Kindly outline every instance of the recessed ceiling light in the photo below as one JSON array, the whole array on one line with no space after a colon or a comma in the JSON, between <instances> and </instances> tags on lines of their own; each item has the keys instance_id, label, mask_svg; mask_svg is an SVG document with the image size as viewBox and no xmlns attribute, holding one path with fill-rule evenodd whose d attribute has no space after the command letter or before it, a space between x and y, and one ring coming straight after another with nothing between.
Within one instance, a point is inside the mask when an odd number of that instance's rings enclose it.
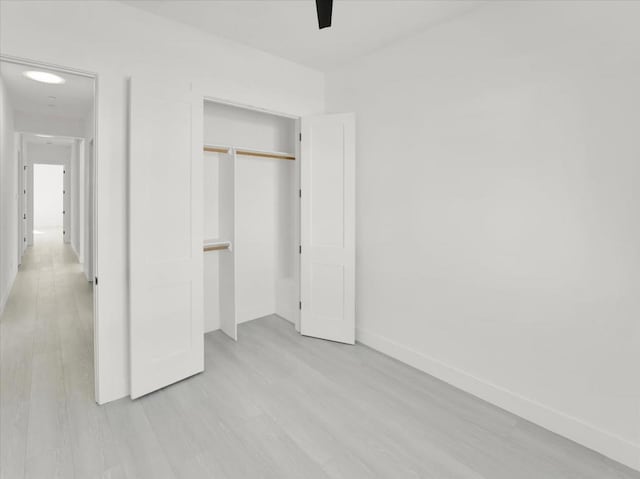
<instances>
[{"instance_id":1,"label":"recessed ceiling light","mask_svg":"<svg viewBox=\"0 0 640 479\"><path fill-rule=\"evenodd\" d=\"M65 79L57 75L48 72L38 71L27 71L22 74L26 77L39 82L51 84L60 84L65 83Z\"/></svg>"},{"instance_id":2,"label":"recessed ceiling light","mask_svg":"<svg viewBox=\"0 0 640 479\"><path fill-rule=\"evenodd\" d=\"M53 138L53 135L37 134L35 136L43 138Z\"/></svg>"}]
</instances>

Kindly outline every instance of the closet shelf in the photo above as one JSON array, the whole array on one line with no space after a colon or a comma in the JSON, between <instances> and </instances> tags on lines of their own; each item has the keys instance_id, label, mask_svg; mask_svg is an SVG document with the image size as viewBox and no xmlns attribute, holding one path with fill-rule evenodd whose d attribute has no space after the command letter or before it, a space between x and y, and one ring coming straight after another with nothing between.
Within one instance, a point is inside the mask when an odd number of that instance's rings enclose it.
<instances>
[{"instance_id":1,"label":"closet shelf","mask_svg":"<svg viewBox=\"0 0 640 479\"><path fill-rule=\"evenodd\" d=\"M236 155L257 157L287 160L295 160L296 158L294 154L284 152L280 152L242 148L237 148L229 146L215 145L204 145L203 150L207 152L224 153L226 154L234 152Z\"/></svg>"},{"instance_id":2,"label":"closet shelf","mask_svg":"<svg viewBox=\"0 0 640 479\"><path fill-rule=\"evenodd\" d=\"M203 251L205 252L223 250L231 250L232 246L231 242L227 241L205 241L203 245Z\"/></svg>"}]
</instances>

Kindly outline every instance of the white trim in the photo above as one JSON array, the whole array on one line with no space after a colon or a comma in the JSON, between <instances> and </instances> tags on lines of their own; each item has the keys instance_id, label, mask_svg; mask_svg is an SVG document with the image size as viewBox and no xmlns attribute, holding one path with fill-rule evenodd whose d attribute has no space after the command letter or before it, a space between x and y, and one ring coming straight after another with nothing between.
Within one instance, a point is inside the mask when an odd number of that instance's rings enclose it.
<instances>
[{"instance_id":1,"label":"white trim","mask_svg":"<svg viewBox=\"0 0 640 479\"><path fill-rule=\"evenodd\" d=\"M636 470L640 470L640 444L635 444L623 438L605 431L582 420L525 397L438 360L373 332L357 328L356 340L363 344L435 377L501 408L582 445Z\"/></svg>"},{"instance_id":2,"label":"white trim","mask_svg":"<svg viewBox=\"0 0 640 479\"><path fill-rule=\"evenodd\" d=\"M95 73L66 67L55 64L46 63L46 62L35 61L28 59L2 54L0 57L0 61L37 68L41 68L55 70L58 72L76 75L95 79L97 76Z\"/></svg>"},{"instance_id":3,"label":"white trim","mask_svg":"<svg viewBox=\"0 0 640 479\"><path fill-rule=\"evenodd\" d=\"M253 105L245 104L229 100L224 99L217 97L209 96L203 93L203 98L205 103L210 102L221 104L228 106L244 109L267 114L296 120L301 118L300 115L291 114L264 108ZM200 92L205 88L198 85Z\"/></svg>"},{"instance_id":4,"label":"white trim","mask_svg":"<svg viewBox=\"0 0 640 479\"><path fill-rule=\"evenodd\" d=\"M83 140L86 138L80 137L61 135L49 135L50 137L55 139L74 140ZM16 131L16 132L25 135L36 135L40 133L34 132L24 130ZM32 138L24 138L25 143L36 144L41 144L34 142ZM67 144L60 144L57 146L71 146L71 142ZM49 137L45 139L50 139Z\"/></svg>"}]
</instances>

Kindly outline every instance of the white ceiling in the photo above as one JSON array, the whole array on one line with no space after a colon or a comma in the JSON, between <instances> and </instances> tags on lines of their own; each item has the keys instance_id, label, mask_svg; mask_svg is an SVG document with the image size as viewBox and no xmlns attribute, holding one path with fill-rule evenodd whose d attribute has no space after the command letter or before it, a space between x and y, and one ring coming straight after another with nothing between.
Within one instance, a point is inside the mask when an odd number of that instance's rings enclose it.
<instances>
[{"instance_id":1,"label":"white ceiling","mask_svg":"<svg viewBox=\"0 0 640 479\"><path fill-rule=\"evenodd\" d=\"M14 110L38 115L51 116L73 120L80 120L85 118L91 108L93 100L93 79L77 75L61 73L56 71L39 68L35 68L3 61L0 65L0 71L7 88ZM46 84L29 79L23 76L23 71L34 70L50 72L60 76L67 81L63 84Z\"/></svg>"},{"instance_id":2,"label":"white ceiling","mask_svg":"<svg viewBox=\"0 0 640 479\"><path fill-rule=\"evenodd\" d=\"M321 71L332 70L361 56L466 12L480 5L481 1L467 0L334 0L332 27L318 30L315 0L208 0L122 0L128 4L156 14L276 55Z\"/></svg>"}]
</instances>

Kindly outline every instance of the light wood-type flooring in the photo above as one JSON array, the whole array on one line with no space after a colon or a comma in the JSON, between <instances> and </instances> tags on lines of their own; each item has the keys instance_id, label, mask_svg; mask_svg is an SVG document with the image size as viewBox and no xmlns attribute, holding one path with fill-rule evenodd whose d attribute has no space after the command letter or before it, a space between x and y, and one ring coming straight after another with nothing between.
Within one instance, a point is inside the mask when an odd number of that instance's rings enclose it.
<instances>
[{"instance_id":1,"label":"light wood-type flooring","mask_svg":"<svg viewBox=\"0 0 640 479\"><path fill-rule=\"evenodd\" d=\"M103 406L94 403L92 327L92 291L70 249L58 236L39 238L26 255L1 321L0 457L2 479L41 478L86 479L243 478L304 479L323 478L544 479L568 478L575 479L640 478L640 474L362 345L350 346L298 336L291 324L273 315L240 325L237 344L218 332L206 334L206 372L135 401L126 398Z\"/></svg>"}]
</instances>

